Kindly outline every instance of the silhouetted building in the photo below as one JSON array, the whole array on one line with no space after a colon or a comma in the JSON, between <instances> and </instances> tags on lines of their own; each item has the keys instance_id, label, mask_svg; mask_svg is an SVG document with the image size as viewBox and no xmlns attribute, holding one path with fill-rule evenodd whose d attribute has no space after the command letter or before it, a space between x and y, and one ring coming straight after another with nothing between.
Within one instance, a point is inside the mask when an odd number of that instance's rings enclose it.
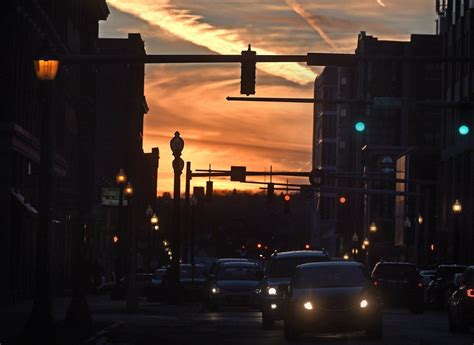
<instances>
[{"instance_id":1,"label":"silhouetted building","mask_svg":"<svg viewBox=\"0 0 474 345\"><path fill-rule=\"evenodd\" d=\"M97 119L95 135L97 146L95 153L95 177L97 196L98 221L100 222L100 237L95 243L95 249L97 253L101 253L101 261L109 274L113 271L113 236L119 232L117 199L105 201L106 193L113 193L116 187L115 177L119 169L123 169L134 189L134 193L130 206L125 206L126 218L136 228L139 241L139 253L142 246L149 244L148 237L151 227L145 212L149 204L155 212L156 199L157 175L159 152L157 148L153 149L151 153L143 154L143 124L144 116L148 111L148 107L144 93L144 63L117 63L99 66L97 73L98 80L97 95ZM98 51L100 55L142 56L146 54L143 40L139 34L129 34L128 38L120 39L100 38ZM130 233L125 229L125 234Z\"/></svg>"},{"instance_id":2,"label":"silhouetted building","mask_svg":"<svg viewBox=\"0 0 474 345\"><path fill-rule=\"evenodd\" d=\"M63 55L82 53L86 54L95 53L98 34L98 21L106 19L109 13L105 0L81 2L65 0L61 1L39 1L23 2L7 1L1 13L1 25L4 38L3 44L1 81L5 86L0 114L0 157L2 164L0 175L0 268L2 272L0 283L0 302L11 302L20 298L31 297L36 258L36 239L38 228L40 126L43 111L48 111L54 120L54 168L50 258L55 264L51 266L52 286L56 293L63 293L69 286L71 275L71 249L74 244L73 235L83 232L88 243L91 233L91 202L93 194L93 162L88 158L93 156L93 141L90 135L95 115L95 74L92 66L62 65L55 81L49 83L44 105L39 97L46 87L36 79L33 64L34 58L44 46L50 46L53 52Z\"/></svg>"},{"instance_id":3,"label":"silhouetted building","mask_svg":"<svg viewBox=\"0 0 474 345\"><path fill-rule=\"evenodd\" d=\"M444 108L441 123L441 162L439 168L439 192L437 210L437 237L435 241L435 253L441 261L446 261L464 263L472 263L474 259L474 136L474 122L473 118L474 104L474 75L471 62L447 62L443 64L442 78L443 76L442 100L452 105ZM465 57L474 58L474 5L472 1L463 1L445 0L438 3L438 31L443 43L442 53L444 57ZM458 214L453 214L452 205L457 199L462 205L462 212ZM463 124L470 126L470 132L464 136L460 134L459 127Z\"/></svg>"}]
</instances>

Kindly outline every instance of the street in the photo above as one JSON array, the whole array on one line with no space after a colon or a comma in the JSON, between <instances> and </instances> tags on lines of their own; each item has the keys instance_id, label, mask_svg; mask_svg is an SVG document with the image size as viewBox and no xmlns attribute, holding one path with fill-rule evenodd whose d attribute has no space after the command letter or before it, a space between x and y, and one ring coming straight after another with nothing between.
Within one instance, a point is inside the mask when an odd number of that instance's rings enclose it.
<instances>
[{"instance_id":1,"label":"street","mask_svg":"<svg viewBox=\"0 0 474 345\"><path fill-rule=\"evenodd\" d=\"M123 326L111 334L103 344L131 344L135 345L162 344L287 344L283 334L283 322L277 323L275 329L271 331L264 331L261 327L261 312L234 309L220 312L205 312L194 306L191 311L180 313L173 312L173 307L169 306L164 310L159 306L154 307L150 305L145 311L137 315L122 315ZM305 335L298 344L312 344L316 343L336 345L343 344L373 344L406 345L467 344L471 345L474 341L474 332L454 335L449 332L446 313L430 311L420 315L416 315L402 309L392 309L385 312L384 317L384 340L367 340L363 333L312 335ZM95 315L96 320L105 320L113 315L107 314ZM158 313L152 313L155 307Z\"/></svg>"}]
</instances>

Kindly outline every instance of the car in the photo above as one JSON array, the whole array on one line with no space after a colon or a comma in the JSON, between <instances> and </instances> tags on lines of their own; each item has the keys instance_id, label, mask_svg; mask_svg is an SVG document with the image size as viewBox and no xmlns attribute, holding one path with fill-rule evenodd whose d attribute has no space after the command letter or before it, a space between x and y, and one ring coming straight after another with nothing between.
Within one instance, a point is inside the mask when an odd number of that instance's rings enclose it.
<instances>
[{"instance_id":1,"label":"car","mask_svg":"<svg viewBox=\"0 0 474 345\"><path fill-rule=\"evenodd\" d=\"M421 276L423 281L424 291L424 303L426 304L428 303L427 288L433 278L436 271L437 270L421 270L419 272Z\"/></svg>"},{"instance_id":2,"label":"car","mask_svg":"<svg viewBox=\"0 0 474 345\"><path fill-rule=\"evenodd\" d=\"M139 296L147 296L149 286L150 286L152 279L154 275L151 273L137 273L135 276L135 285L137 292ZM128 283L128 277L122 277L119 282L113 289L111 292L111 299L114 300L124 299L126 295L127 291Z\"/></svg>"},{"instance_id":3,"label":"car","mask_svg":"<svg viewBox=\"0 0 474 345\"><path fill-rule=\"evenodd\" d=\"M384 304L394 305L408 306L413 313L422 313L424 310L424 290L423 279L417 269L416 265L405 262L378 262L375 266L371 274L374 284L380 291Z\"/></svg>"},{"instance_id":4,"label":"car","mask_svg":"<svg viewBox=\"0 0 474 345\"><path fill-rule=\"evenodd\" d=\"M284 336L289 341L298 340L303 333L325 332L350 332L363 330L369 338L383 338L383 323L382 302L377 290L373 285L365 266L357 262L343 261L310 263L299 265L285 293L284 312Z\"/></svg>"},{"instance_id":5,"label":"car","mask_svg":"<svg viewBox=\"0 0 474 345\"><path fill-rule=\"evenodd\" d=\"M458 273L455 282L456 286L453 294L448 298L448 312L449 328L451 332L462 331L468 330L469 327L474 326L474 266L469 266L462 275Z\"/></svg>"},{"instance_id":6,"label":"car","mask_svg":"<svg viewBox=\"0 0 474 345\"><path fill-rule=\"evenodd\" d=\"M201 264L194 264L194 271L192 264L180 264L180 281L183 287L184 291L184 298L193 300L197 299L201 300L204 296L206 283L207 283L207 275L206 277L207 270L206 266Z\"/></svg>"},{"instance_id":7,"label":"car","mask_svg":"<svg viewBox=\"0 0 474 345\"><path fill-rule=\"evenodd\" d=\"M247 258L220 258L216 260L215 260L212 265L210 269L209 274L211 278L215 276L219 268L223 263L230 262L250 262L251 260Z\"/></svg>"},{"instance_id":8,"label":"car","mask_svg":"<svg viewBox=\"0 0 474 345\"><path fill-rule=\"evenodd\" d=\"M282 319L281 305L283 301L283 292L279 287L283 284L289 284L292 277L298 265L311 262L332 261L327 252L318 250L304 250L302 251L276 252L270 256L264 274L260 287L260 302L262 314L262 327L266 330L273 329L276 321Z\"/></svg>"},{"instance_id":9,"label":"car","mask_svg":"<svg viewBox=\"0 0 474 345\"><path fill-rule=\"evenodd\" d=\"M165 293L164 288L162 282L167 272L167 268L159 268L161 269L156 269L154 275L151 280L150 284L148 288L147 296L147 300L151 302L156 301L157 301L163 298Z\"/></svg>"},{"instance_id":10,"label":"car","mask_svg":"<svg viewBox=\"0 0 474 345\"><path fill-rule=\"evenodd\" d=\"M237 306L256 307L256 299L258 292L258 288L262 274L257 264L253 262L248 262L243 261L239 262L226 262L221 265L211 283L208 293L208 305L209 309L214 310L227 306Z\"/></svg>"},{"instance_id":11,"label":"car","mask_svg":"<svg viewBox=\"0 0 474 345\"><path fill-rule=\"evenodd\" d=\"M427 289L427 296L429 304L438 309L442 309L446 307L449 299L450 292L453 288L453 278L456 273L462 273L466 270L467 266L461 265L440 265L437 269L435 274Z\"/></svg>"}]
</instances>

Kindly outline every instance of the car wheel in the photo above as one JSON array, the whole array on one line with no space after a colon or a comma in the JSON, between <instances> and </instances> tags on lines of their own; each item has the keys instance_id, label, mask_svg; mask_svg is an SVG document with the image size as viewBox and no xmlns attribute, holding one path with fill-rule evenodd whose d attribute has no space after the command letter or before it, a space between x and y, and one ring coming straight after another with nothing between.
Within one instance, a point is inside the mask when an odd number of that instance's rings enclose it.
<instances>
[{"instance_id":1,"label":"car wheel","mask_svg":"<svg viewBox=\"0 0 474 345\"><path fill-rule=\"evenodd\" d=\"M367 337L373 339L381 339L383 336L383 322L381 317L380 319L375 322L367 328L365 332Z\"/></svg>"},{"instance_id":2,"label":"car wheel","mask_svg":"<svg viewBox=\"0 0 474 345\"><path fill-rule=\"evenodd\" d=\"M284 335L286 340L291 341L297 341L299 340L301 336L297 329L289 322L285 320L284 323Z\"/></svg>"},{"instance_id":3,"label":"car wheel","mask_svg":"<svg viewBox=\"0 0 474 345\"><path fill-rule=\"evenodd\" d=\"M275 320L265 314L267 313L262 313L262 326L264 330L270 330L274 329L275 325Z\"/></svg>"}]
</instances>

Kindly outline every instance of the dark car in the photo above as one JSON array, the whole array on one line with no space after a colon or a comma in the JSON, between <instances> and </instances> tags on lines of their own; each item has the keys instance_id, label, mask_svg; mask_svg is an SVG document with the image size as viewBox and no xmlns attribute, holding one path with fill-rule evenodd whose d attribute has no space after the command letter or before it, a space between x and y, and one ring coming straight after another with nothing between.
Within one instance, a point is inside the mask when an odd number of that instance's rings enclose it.
<instances>
[{"instance_id":1,"label":"dark car","mask_svg":"<svg viewBox=\"0 0 474 345\"><path fill-rule=\"evenodd\" d=\"M147 296L148 290L151 284L151 282L154 276L152 273L137 273L135 276L135 285L139 296ZM123 277L111 292L111 299L114 300L120 299L124 299L126 295L128 286L128 277Z\"/></svg>"},{"instance_id":2,"label":"dark car","mask_svg":"<svg viewBox=\"0 0 474 345\"><path fill-rule=\"evenodd\" d=\"M324 262L303 264L298 267L286 293L284 309L284 332L287 340L297 340L303 333L356 331L365 330L367 337L379 338L383 337L383 325L382 302L377 291L373 286L367 271L363 265L355 262Z\"/></svg>"},{"instance_id":3,"label":"dark car","mask_svg":"<svg viewBox=\"0 0 474 345\"><path fill-rule=\"evenodd\" d=\"M281 306L283 299L283 292L280 287L284 284L288 285L295 271L297 266L305 263L327 261L332 260L325 251L309 250L303 251L296 251L276 253L272 254L266 266L265 273L260 288L262 316L262 325L264 329L272 329L276 320L282 320Z\"/></svg>"},{"instance_id":4,"label":"dark car","mask_svg":"<svg viewBox=\"0 0 474 345\"><path fill-rule=\"evenodd\" d=\"M201 299L204 297L205 289L207 281L207 270L206 266L199 264L195 264L194 267L190 264L180 264L180 281L183 287L184 291L184 297L188 299Z\"/></svg>"},{"instance_id":5,"label":"dark car","mask_svg":"<svg viewBox=\"0 0 474 345\"><path fill-rule=\"evenodd\" d=\"M218 270L221 265L227 262L250 262L250 260L246 258L220 258L216 260L215 260L212 265L210 269L209 276L210 274L211 278L215 276Z\"/></svg>"},{"instance_id":6,"label":"dark car","mask_svg":"<svg viewBox=\"0 0 474 345\"><path fill-rule=\"evenodd\" d=\"M420 313L424 311L424 288L423 279L417 269L416 265L404 262L378 262L375 266L372 272L373 285L377 286L381 294L384 304L406 306L414 313Z\"/></svg>"},{"instance_id":7,"label":"dark car","mask_svg":"<svg viewBox=\"0 0 474 345\"><path fill-rule=\"evenodd\" d=\"M436 308L441 309L447 306L448 301L449 297L453 290L454 285L453 281L454 275L458 273L462 273L466 270L467 266L457 265L440 265L437 269L433 278L428 287L427 292L427 297L429 304Z\"/></svg>"},{"instance_id":8,"label":"dark car","mask_svg":"<svg viewBox=\"0 0 474 345\"><path fill-rule=\"evenodd\" d=\"M451 332L462 331L468 330L469 327L474 326L474 266L469 266L464 272L456 287L454 292L448 300L448 309L449 327Z\"/></svg>"},{"instance_id":9,"label":"dark car","mask_svg":"<svg viewBox=\"0 0 474 345\"><path fill-rule=\"evenodd\" d=\"M258 287L260 282L261 272L259 266L253 262L226 262L221 265L210 285L208 302L210 309L214 310L224 306L239 306L256 307L256 300Z\"/></svg>"}]
</instances>

